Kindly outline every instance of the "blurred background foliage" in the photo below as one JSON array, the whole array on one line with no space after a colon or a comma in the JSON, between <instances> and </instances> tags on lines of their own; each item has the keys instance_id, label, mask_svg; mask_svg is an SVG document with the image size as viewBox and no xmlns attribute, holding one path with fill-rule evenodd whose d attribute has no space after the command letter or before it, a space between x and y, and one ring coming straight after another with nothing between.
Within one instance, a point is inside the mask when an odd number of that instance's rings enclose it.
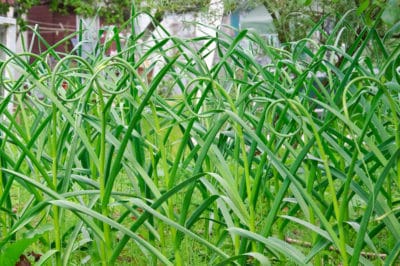
<instances>
[{"instance_id":1,"label":"blurred background foliage","mask_svg":"<svg viewBox=\"0 0 400 266\"><path fill-rule=\"evenodd\" d=\"M284 43L293 40L297 40L304 37L309 30L313 26L324 17L330 17L324 20L325 27L329 28L329 23L335 23L340 16L351 10L357 9L357 13L352 13L348 18L347 23L357 31L365 24L370 25L376 22L380 24L377 30L383 33L390 27L397 25L400 30L400 0L356 0L346 1L312 0L223 0L225 14L238 10L249 10L259 5L264 5L270 13L273 18L280 42ZM83 1L69 0L17 0L13 5L10 0L0 3L0 13L6 13L10 6L14 5L14 14L20 25L24 24L23 15L33 6L48 3L53 11L63 13L74 13L84 16L100 15L106 23L115 24L121 23L129 18L131 9L132 0L87 0ZM165 13L180 13L194 11L208 11L210 0L133 0L134 4L139 10L150 11L161 20ZM399 37L398 31L393 37ZM322 37L320 42L324 41Z\"/></svg>"}]
</instances>

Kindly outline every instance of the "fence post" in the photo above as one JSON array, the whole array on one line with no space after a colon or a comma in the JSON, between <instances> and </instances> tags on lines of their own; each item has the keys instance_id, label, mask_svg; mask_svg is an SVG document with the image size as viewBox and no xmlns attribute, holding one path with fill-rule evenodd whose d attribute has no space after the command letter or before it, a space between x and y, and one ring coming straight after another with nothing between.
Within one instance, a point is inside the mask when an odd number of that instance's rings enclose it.
<instances>
[{"instance_id":1,"label":"fence post","mask_svg":"<svg viewBox=\"0 0 400 266\"><path fill-rule=\"evenodd\" d=\"M0 16L0 29L1 27L0 34L0 39L1 43L11 51L14 52L16 51L16 19L2 16ZM4 88L4 87L0 85L0 97L7 97L7 92ZM7 55L4 51L0 51L0 60L2 61L6 60L8 56ZM7 72L3 74L7 76L10 75L12 76L8 78L15 78L15 73L13 73L11 69L10 71L12 72ZM9 111L12 112L13 108L12 104L11 103L8 107ZM3 118L1 116L0 118L0 123Z\"/></svg>"}]
</instances>

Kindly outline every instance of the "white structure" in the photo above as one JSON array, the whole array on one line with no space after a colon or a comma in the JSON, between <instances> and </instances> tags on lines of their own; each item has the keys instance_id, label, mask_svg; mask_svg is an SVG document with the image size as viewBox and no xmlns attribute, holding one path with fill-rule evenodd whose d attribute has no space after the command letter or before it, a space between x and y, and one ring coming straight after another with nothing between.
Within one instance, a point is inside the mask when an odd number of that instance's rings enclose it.
<instances>
[{"instance_id":1,"label":"white structure","mask_svg":"<svg viewBox=\"0 0 400 266\"><path fill-rule=\"evenodd\" d=\"M16 34L17 31L16 26L16 20L12 18L0 16L0 43L13 52L17 51L16 50L17 37ZM7 59L7 55L3 49L0 49L0 60L3 61ZM0 84L0 97L6 96L5 95L6 91L2 87ZM9 74L14 75L11 73L5 73L5 76Z\"/></svg>"},{"instance_id":2,"label":"white structure","mask_svg":"<svg viewBox=\"0 0 400 266\"><path fill-rule=\"evenodd\" d=\"M13 18L6 17L0 16L0 42L12 51L16 51L16 39L17 41L16 34L16 20ZM1 59L5 59L3 51L1 51Z\"/></svg>"},{"instance_id":3,"label":"white structure","mask_svg":"<svg viewBox=\"0 0 400 266\"><path fill-rule=\"evenodd\" d=\"M205 36L216 36L216 32L215 29L221 25L223 17L224 8L224 4L222 0L211 0L207 14L201 13L200 16L199 24L196 29L196 34L198 37ZM203 55L207 55L205 59L206 64L209 69L212 67L215 55L216 44L214 41L208 48L204 50ZM207 26L201 26L205 24Z\"/></svg>"},{"instance_id":4,"label":"white structure","mask_svg":"<svg viewBox=\"0 0 400 266\"><path fill-rule=\"evenodd\" d=\"M85 58L92 55L98 42L99 42L99 37L98 33L100 28L100 20L98 16L94 17L90 17L76 16L76 28L78 32L80 29L81 24L83 32L82 37L82 56ZM76 44L75 42L74 47Z\"/></svg>"},{"instance_id":5,"label":"white structure","mask_svg":"<svg viewBox=\"0 0 400 266\"><path fill-rule=\"evenodd\" d=\"M279 41L273 21L272 17L264 5L261 5L249 11L243 11L241 12L239 21L240 29L246 29L253 30L265 38L269 45L277 47L279 46Z\"/></svg>"}]
</instances>

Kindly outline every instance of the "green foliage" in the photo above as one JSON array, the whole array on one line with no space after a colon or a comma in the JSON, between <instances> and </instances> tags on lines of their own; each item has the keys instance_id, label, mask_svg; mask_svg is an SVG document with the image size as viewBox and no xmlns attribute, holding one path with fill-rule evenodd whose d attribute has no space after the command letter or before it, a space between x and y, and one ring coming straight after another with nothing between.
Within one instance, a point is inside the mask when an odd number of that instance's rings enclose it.
<instances>
[{"instance_id":1,"label":"green foliage","mask_svg":"<svg viewBox=\"0 0 400 266\"><path fill-rule=\"evenodd\" d=\"M17 262L26 250L29 247L39 239L45 232L50 230L51 228L47 226L43 228L38 228L37 230L25 233L22 238L8 245L6 249L2 250L0 253L0 264L3 265L16 265Z\"/></svg>"},{"instance_id":2,"label":"green foliage","mask_svg":"<svg viewBox=\"0 0 400 266\"><path fill-rule=\"evenodd\" d=\"M16 16L17 21L20 26L24 26L25 22L22 18L23 15L33 6L39 4L39 0L18 0L13 4L14 10L14 16ZM8 13L9 10L11 5L8 1L4 1L0 2L0 14L2 15Z\"/></svg>"},{"instance_id":3,"label":"green foliage","mask_svg":"<svg viewBox=\"0 0 400 266\"><path fill-rule=\"evenodd\" d=\"M49 2L50 8L50 9L55 12L59 12L65 14L75 13L81 15L90 16L94 16L96 12L97 6L97 1L95 0L83 1L72 1L74 0L67 1L53 0Z\"/></svg>"},{"instance_id":4,"label":"green foliage","mask_svg":"<svg viewBox=\"0 0 400 266\"><path fill-rule=\"evenodd\" d=\"M400 21L400 2L397 0L389 0L386 5L385 5L383 14L382 15L382 20L387 24L391 26L392 26Z\"/></svg>"},{"instance_id":5,"label":"green foliage","mask_svg":"<svg viewBox=\"0 0 400 266\"><path fill-rule=\"evenodd\" d=\"M295 1L287 0L283 1L279 0L223 0L226 13L236 10L248 10L262 4L266 7L273 17L279 40L283 43L304 38L308 32L312 29L315 23L322 20L326 23L325 28L329 28L331 24L339 20L341 15L352 9L357 9L358 15L353 13L352 18L348 17L347 22L356 30L362 29L363 23L370 25L374 23L377 18L384 23L376 29L381 33L387 31L387 27L391 27L400 21L400 5L398 0L383 1L379 0L369 1L370 0L338 1L319 0L317 1L307 0ZM106 23L115 24L122 24L129 19L132 4L135 4L137 11L155 11L156 17L162 17L165 12L174 12L178 13L190 11L208 10L210 0L191 0L187 1L183 0L174 1L166 0L147 0L149 1L115 0L103 1L97 0L81 1L69 0L67 1L55 0L46 1L54 12L59 12L64 14L73 13L84 16L92 16L98 14L104 19ZM15 5L18 23L22 26L24 22L22 15L26 13L31 7L40 3L38 0L19 0ZM9 3L0 3L0 10L4 13L9 9ZM351 43L355 40L350 37L345 43ZM364 22L359 20L359 15L363 16ZM325 37L321 35L320 42L324 41ZM324 18L329 16L329 21ZM349 34L349 36L354 36L354 34ZM382 16L378 15L383 12Z\"/></svg>"},{"instance_id":6,"label":"green foliage","mask_svg":"<svg viewBox=\"0 0 400 266\"><path fill-rule=\"evenodd\" d=\"M188 1L184 0L151 0L146 2L145 6L152 8L158 9L159 11L168 12L173 12L180 13L190 11L198 11L204 9L208 9L208 6L210 2L210 0L192 0ZM139 1L135 5L139 7L143 5L144 4Z\"/></svg>"},{"instance_id":7,"label":"green foliage","mask_svg":"<svg viewBox=\"0 0 400 266\"><path fill-rule=\"evenodd\" d=\"M58 54L55 48L76 35L67 37L54 47L39 39L48 50L37 56L28 52L16 54L1 46L7 57L0 66L0 83L5 90L0 100L0 249L4 254L12 252L15 256L33 249L55 265L82 264L125 265L184 265L189 261L193 265L257 264L346 265L391 264L398 261L400 237L400 179L399 64L400 46L377 34L376 24L364 26L356 33L349 22L353 11L342 16L322 44L310 38L318 32L325 35L324 21L316 23L306 37L280 48L271 46L260 36L250 31L242 31L233 37L218 29L218 35L182 40L164 30L165 36L154 40L133 29L131 19L119 27L109 28L104 43L99 44L91 56L81 57L81 41L70 54ZM219 59L210 67L204 62L210 48ZM344 49L341 44L346 32L355 35L353 43ZM108 57L108 48L115 46L118 55ZM269 63L259 63L260 50ZM26 232L35 232L39 237L28 238Z\"/></svg>"},{"instance_id":8,"label":"green foliage","mask_svg":"<svg viewBox=\"0 0 400 266\"><path fill-rule=\"evenodd\" d=\"M86 17L98 15L102 17L106 22L111 24L115 23L117 24L125 22L129 17L132 1L130 0L120 0L100 1L95 0L87 1L76 1L72 0L68 1L52 0L50 3L51 11L58 12L66 14L74 13Z\"/></svg>"},{"instance_id":9,"label":"green foliage","mask_svg":"<svg viewBox=\"0 0 400 266\"><path fill-rule=\"evenodd\" d=\"M358 30L362 28L365 23L371 26L378 20L380 26L375 28L383 34L387 29L400 21L400 3L396 0L385 1L377 0L372 1L366 0L343 1L313 0L302 1L258 0L256 1L247 1L253 4L262 4L268 9L272 16L281 42L287 42L304 38L317 22L322 20L326 23L325 28L329 28L331 24L336 22L346 13L351 10L356 9L358 14L351 13L351 17L347 16L347 21L354 29ZM346 44L352 43L354 39L349 39ZM323 43L324 36L319 40ZM358 17L362 15L363 21ZM384 14L381 16L381 11Z\"/></svg>"},{"instance_id":10,"label":"green foliage","mask_svg":"<svg viewBox=\"0 0 400 266\"><path fill-rule=\"evenodd\" d=\"M144 10L157 9L156 13L173 12L183 12L197 10L208 7L209 0L197 0L185 1L181 0L177 1L153 0L147 1L144 3L143 1L121 0L110 0L106 1L92 0L84 1L66 0L68 1L56 0L43 1L35 0L18 0L14 6L20 26L24 24L22 15L27 13L29 9L36 5L43 4L49 4L51 10L63 14L67 14L74 13L86 17L98 14L104 19L106 23L113 23L120 24L128 20L132 4L136 4L139 9L143 8ZM0 13L6 13L9 9L10 5L7 1L0 3Z\"/></svg>"},{"instance_id":11,"label":"green foliage","mask_svg":"<svg viewBox=\"0 0 400 266\"><path fill-rule=\"evenodd\" d=\"M16 265L17 262L25 250L27 248L38 239L36 238L23 238L14 243L10 245L1 253L0 257L0 261L1 265Z\"/></svg>"}]
</instances>

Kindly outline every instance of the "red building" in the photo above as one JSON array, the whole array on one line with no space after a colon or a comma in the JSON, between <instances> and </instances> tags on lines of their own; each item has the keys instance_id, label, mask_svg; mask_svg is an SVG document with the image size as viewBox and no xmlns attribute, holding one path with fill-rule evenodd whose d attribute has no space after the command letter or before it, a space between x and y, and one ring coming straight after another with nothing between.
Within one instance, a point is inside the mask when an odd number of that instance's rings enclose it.
<instances>
[{"instance_id":1,"label":"red building","mask_svg":"<svg viewBox=\"0 0 400 266\"><path fill-rule=\"evenodd\" d=\"M71 34L77 30L77 16L74 14L63 14L52 12L47 4L43 4L41 5L35 6L30 9L27 15L27 22L30 27L37 30L40 35L49 45L53 45L60 41L65 37ZM33 39L33 44L31 52L36 53L42 52L46 49L46 45L40 40L33 30L28 30L28 44L31 44ZM65 52L70 51L73 47L71 40L70 40L57 46L56 50L60 52Z\"/></svg>"}]
</instances>

